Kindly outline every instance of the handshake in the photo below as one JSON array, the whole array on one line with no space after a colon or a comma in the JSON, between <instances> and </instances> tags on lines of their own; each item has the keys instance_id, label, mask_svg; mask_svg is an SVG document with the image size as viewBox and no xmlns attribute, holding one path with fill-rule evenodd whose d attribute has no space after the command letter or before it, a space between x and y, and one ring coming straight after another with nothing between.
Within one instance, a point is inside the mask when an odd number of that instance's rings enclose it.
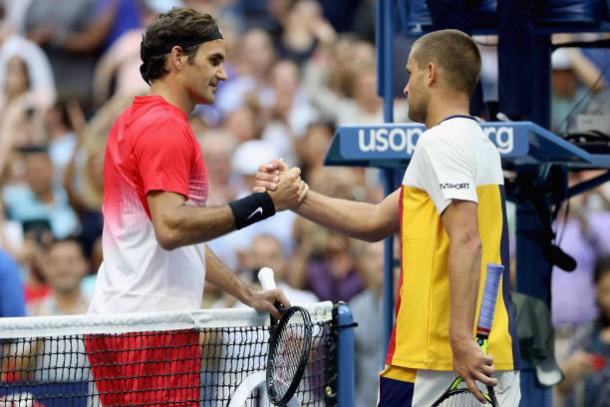
<instances>
[{"instance_id":1,"label":"handshake","mask_svg":"<svg viewBox=\"0 0 610 407\"><path fill-rule=\"evenodd\" d=\"M253 188L253 192L268 192L274 204L276 211L280 211L288 209L296 209L305 198L309 190L309 186L300 177L301 170L297 167L289 168L287 164L280 159L260 166L255 178L255 182Z\"/></svg>"}]
</instances>

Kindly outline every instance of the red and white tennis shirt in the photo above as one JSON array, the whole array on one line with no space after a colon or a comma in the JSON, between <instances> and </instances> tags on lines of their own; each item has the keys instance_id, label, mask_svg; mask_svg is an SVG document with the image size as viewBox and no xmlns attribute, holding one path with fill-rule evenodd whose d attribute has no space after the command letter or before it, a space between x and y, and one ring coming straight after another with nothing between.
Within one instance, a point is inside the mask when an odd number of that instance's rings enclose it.
<instances>
[{"instance_id":1,"label":"red and white tennis shirt","mask_svg":"<svg viewBox=\"0 0 610 407\"><path fill-rule=\"evenodd\" d=\"M133 104L117 119L109 135L104 164L103 233L103 248L104 260L99 270L94 294L88 313L106 313L189 309L200 308L205 276L205 257L203 244L182 247L169 251L163 249L157 241L146 198L148 192L157 190L178 193L186 197L189 205L204 206L208 195L208 178L200 147L190 127L185 113L159 96L143 96L135 98Z\"/></svg>"}]
</instances>

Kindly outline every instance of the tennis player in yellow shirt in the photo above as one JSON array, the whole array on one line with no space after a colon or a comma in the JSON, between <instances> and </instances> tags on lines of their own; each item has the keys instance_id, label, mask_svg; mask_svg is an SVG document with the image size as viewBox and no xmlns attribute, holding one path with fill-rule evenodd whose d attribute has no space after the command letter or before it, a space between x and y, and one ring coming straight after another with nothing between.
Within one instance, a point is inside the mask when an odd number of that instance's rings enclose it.
<instances>
[{"instance_id":1,"label":"tennis player in yellow shirt","mask_svg":"<svg viewBox=\"0 0 610 407\"><path fill-rule=\"evenodd\" d=\"M409 118L415 122L424 123L428 128L419 139L415 152L406 170L401 186L377 205L334 198L310 191L296 212L312 221L359 239L377 241L399 231L401 270L396 307L396 321L389 344L385 367L380 376L379 406L430 406L447 388L457 372L479 400L484 400L474 381L495 387L496 396L501 407L518 406L520 397L518 364L519 360L518 344L509 298L509 259L504 184L499 152L484 134L477 121L469 115L469 99L479 79L481 60L476 44L468 35L456 30L441 30L424 35L414 43L406 64L409 80L403 91L408 100ZM487 263L503 264L505 268L500 287L489 343L489 354L484 354L474 340L475 320L479 310ZM276 175L287 168L280 160L259 168L256 190L274 189Z\"/></svg>"}]
</instances>

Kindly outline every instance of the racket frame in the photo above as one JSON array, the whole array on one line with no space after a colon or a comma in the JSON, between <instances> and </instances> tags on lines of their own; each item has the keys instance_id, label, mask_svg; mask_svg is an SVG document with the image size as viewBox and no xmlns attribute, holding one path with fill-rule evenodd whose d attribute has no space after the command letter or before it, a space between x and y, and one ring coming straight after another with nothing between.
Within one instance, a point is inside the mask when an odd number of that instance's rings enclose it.
<instances>
[{"instance_id":1,"label":"racket frame","mask_svg":"<svg viewBox=\"0 0 610 407\"><path fill-rule=\"evenodd\" d=\"M287 404L294 395L300 383L308 362L311 346L313 334L313 326L309 312L304 308L297 306L293 306L285 310L282 318L278 321L272 317L270 330L269 345L269 349L267 358L266 379L266 388L269 399L275 406L282 406ZM276 388L274 375L275 371L277 352L280 346L279 339L283 330L287 327L290 320L297 313L302 314L304 324L301 353L299 359L296 371L289 385L287 390L283 395L279 395Z\"/></svg>"}]
</instances>

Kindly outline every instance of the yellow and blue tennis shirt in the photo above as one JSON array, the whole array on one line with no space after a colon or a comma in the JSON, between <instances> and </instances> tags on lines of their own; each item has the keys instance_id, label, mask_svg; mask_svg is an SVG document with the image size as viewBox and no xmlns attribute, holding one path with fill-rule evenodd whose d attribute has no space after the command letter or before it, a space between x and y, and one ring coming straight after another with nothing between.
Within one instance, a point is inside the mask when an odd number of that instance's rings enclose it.
<instances>
[{"instance_id":1,"label":"yellow and blue tennis shirt","mask_svg":"<svg viewBox=\"0 0 610 407\"><path fill-rule=\"evenodd\" d=\"M503 175L499 152L485 135L477 122L468 116L452 116L422 134L418 141L417 147L403 178L400 196L400 209L401 272L396 307L396 321L388 349L387 364L416 369L439 370L452 370L452 353L449 341L450 298L448 266L449 239L441 220L441 215L454 199L477 202L480 239L482 243L481 275L476 320L478 315L486 274L486 263L502 263L505 267L499 292L489 343L489 350L497 370L512 370L518 368L518 342L509 299L509 256Z\"/></svg>"}]
</instances>

